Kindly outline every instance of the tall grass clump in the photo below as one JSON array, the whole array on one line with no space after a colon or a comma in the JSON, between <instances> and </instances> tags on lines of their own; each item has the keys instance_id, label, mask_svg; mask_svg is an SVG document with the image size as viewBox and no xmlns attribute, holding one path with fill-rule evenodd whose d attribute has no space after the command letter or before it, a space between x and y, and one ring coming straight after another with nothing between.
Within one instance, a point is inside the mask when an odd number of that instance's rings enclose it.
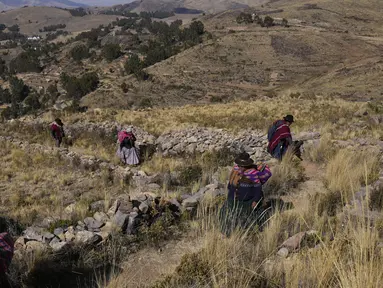
<instances>
[{"instance_id":1,"label":"tall grass clump","mask_svg":"<svg viewBox=\"0 0 383 288\"><path fill-rule=\"evenodd\" d=\"M272 171L273 175L265 185L265 194L270 195L283 195L289 192L291 188L295 187L301 182L305 179L304 170L299 159L297 159L291 151L287 151L282 161L277 164L276 166L272 167Z\"/></svg>"},{"instance_id":2,"label":"tall grass clump","mask_svg":"<svg viewBox=\"0 0 383 288\"><path fill-rule=\"evenodd\" d=\"M343 194L347 197L349 197L360 189L362 183L370 182L378 178L379 172L379 168L378 153L373 151L355 151L346 149L342 149L328 163L325 175L325 181L329 190L335 192L339 192Z\"/></svg>"}]
</instances>

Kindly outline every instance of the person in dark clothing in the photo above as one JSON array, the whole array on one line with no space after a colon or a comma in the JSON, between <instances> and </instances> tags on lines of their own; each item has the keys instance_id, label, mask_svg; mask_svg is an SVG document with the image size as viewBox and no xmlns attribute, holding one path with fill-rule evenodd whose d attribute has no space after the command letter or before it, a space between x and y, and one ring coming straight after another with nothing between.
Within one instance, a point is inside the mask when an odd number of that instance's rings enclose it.
<instances>
[{"instance_id":1,"label":"person in dark clothing","mask_svg":"<svg viewBox=\"0 0 383 288\"><path fill-rule=\"evenodd\" d=\"M60 147L63 139L65 137L65 133L63 128L64 124L62 123L61 119L57 118L54 122L50 124L50 128L51 134L56 143L56 147Z\"/></svg>"},{"instance_id":2,"label":"person in dark clothing","mask_svg":"<svg viewBox=\"0 0 383 288\"><path fill-rule=\"evenodd\" d=\"M10 264L12 260L14 251L14 242L11 236L8 232L5 226L0 222L0 287L3 288L11 288L12 286L10 282L7 274L9 267Z\"/></svg>"},{"instance_id":3,"label":"person in dark clothing","mask_svg":"<svg viewBox=\"0 0 383 288\"><path fill-rule=\"evenodd\" d=\"M293 141L290 129L290 127L294 122L294 118L292 115L288 115L282 119L284 120L279 120L275 121L268 131L268 140L269 142L268 147L268 151L275 159L281 160L287 151L290 146L293 152L298 158L302 160L301 155L300 148L304 142L300 141Z\"/></svg>"},{"instance_id":4,"label":"person in dark clothing","mask_svg":"<svg viewBox=\"0 0 383 288\"><path fill-rule=\"evenodd\" d=\"M222 233L228 236L238 227L246 229L255 224L261 224L263 215L262 206L263 199L264 197L262 187L272 175L268 165L260 163L256 166L248 153L242 153L239 157L235 159L235 165L231 172L228 185L228 197L220 212L220 220Z\"/></svg>"},{"instance_id":5,"label":"person in dark clothing","mask_svg":"<svg viewBox=\"0 0 383 288\"><path fill-rule=\"evenodd\" d=\"M140 150L135 147L136 138L133 132L132 126L127 128L122 130L118 133L118 135L119 147L117 151L117 155L125 165L138 165L140 162L139 151Z\"/></svg>"}]
</instances>

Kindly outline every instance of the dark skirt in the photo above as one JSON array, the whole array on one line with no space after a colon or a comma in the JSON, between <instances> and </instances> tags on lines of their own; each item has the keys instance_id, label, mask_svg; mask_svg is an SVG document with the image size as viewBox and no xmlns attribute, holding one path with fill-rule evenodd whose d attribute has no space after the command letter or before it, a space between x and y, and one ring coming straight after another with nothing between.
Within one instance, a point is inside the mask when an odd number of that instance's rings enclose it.
<instances>
[{"instance_id":1,"label":"dark skirt","mask_svg":"<svg viewBox=\"0 0 383 288\"><path fill-rule=\"evenodd\" d=\"M252 207L253 200L245 201L235 201L228 198L223 205L219 212L219 220L221 232L228 237L236 230L239 229L249 230L252 229L261 229L269 217L269 213L270 209L264 209L261 200L255 208Z\"/></svg>"}]
</instances>

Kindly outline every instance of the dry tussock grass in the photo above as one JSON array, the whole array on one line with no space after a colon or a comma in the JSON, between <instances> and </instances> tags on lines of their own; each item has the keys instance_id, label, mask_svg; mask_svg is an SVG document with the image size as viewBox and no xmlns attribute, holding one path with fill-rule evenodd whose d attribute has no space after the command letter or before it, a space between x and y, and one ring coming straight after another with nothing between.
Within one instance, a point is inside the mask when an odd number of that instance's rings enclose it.
<instances>
[{"instance_id":1,"label":"dry tussock grass","mask_svg":"<svg viewBox=\"0 0 383 288\"><path fill-rule=\"evenodd\" d=\"M103 110L95 112L91 111L81 114L58 113L54 115L50 113L45 114L44 118L49 121L55 117L62 117L68 123L72 122L85 121L93 122L114 121L124 124L132 124L140 127L156 135L193 126L200 126L222 128L234 131L250 128L266 130L272 121L289 113L293 114L297 120L292 128L296 132L311 129L319 130L325 125L332 124L327 128L334 136L343 137L370 135L375 138L383 136L377 126L369 124L367 118L355 118L354 114L366 106L356 102L349 102L338 99L312 98L314 99L296 99L289 96L280 97L264 100L240 101L220 104L200 105L188 105L180 107L156 108L140 111L116 110ZM366 129L348 129L350 124L362 121L366 123ZM374 105L364 108L372 115L376 115L381 112Z\"/></svg>"},{"instance_id":2,"label":"dry tussock grass","mask_svg":"<svg viewBox=\"0 0 383 288\"><path fill-rule=\"evenodd\" d=\"M367 150L365 151L355 151L346 149L342 149L328 162L325 178L327 186L331 192L339 192L347 196L349 196L356 192L360 189L362 183L367 183L379 176L379 160L377 152Z\"/></svg>"}]
</instances>

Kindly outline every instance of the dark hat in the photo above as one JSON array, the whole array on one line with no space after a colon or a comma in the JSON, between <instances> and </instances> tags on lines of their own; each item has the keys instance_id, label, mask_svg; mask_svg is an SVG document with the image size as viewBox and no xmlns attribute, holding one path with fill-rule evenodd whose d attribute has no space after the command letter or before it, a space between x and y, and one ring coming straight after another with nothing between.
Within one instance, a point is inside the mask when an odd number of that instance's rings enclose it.
<instances>
[{"instance_id":1,"label":"dark hat","mask_svg":"<svg viewBox=\"0 0 383 288\"><path fill-rule=\"evenodd\" d=\"M243 152L235 159L235 163L239 166L241 167L245 167L250 166L254 164L254 161L251 159L249 154L245 152Z\"/></svg>"},{"instance_id":2,"label":"dark hat","mask_svg":"<svg viewBox=\"0 0 383 288\"><path fill-rule=\"evenodd\" d=\"M294 117L291 115L286 115L284 118L285 121L292 123L294 122Z\"/></svg>"},{"instance_id":3,"label":"dark hat","mask_svg":"<svg viewBox=\"0 0 383 288\"><path fill-rule=\"evenodd\" d=\"M56 118L55 121L58 125L63 126L64 125L61 120L62 119Z\"/></svg>"}]
</instances>

